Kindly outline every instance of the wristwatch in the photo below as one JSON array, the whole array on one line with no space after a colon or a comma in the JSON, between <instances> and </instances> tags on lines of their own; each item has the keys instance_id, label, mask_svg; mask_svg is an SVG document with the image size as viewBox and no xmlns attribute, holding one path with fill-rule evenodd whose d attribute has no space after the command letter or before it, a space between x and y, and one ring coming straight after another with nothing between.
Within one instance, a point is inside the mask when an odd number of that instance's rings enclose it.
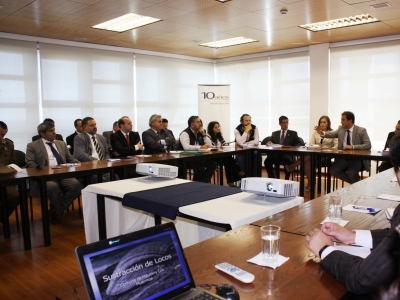
<instances>
[{"instance_id":1,"label":"wristwatch","mask_svg":"<svg viewBox=\"0 0 400 300\"><path fill-rule=\"evenodd\" d=\"M328 245L326 245L320 249L319 254L320 259L322 256L323 251L328 247L330 246Z\"/></svg>"}]
</instances>

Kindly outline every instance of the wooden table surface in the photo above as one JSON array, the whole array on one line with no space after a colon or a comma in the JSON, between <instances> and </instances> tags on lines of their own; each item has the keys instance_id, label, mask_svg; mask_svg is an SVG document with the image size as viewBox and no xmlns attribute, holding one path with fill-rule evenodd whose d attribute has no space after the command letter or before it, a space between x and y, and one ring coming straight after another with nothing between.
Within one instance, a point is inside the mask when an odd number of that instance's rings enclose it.
<instances>
[{"instance_id":1,"label":"wooden table surface","mask_svg":"<svg viewBox=\"0 0 400 300\"><path fill-rule=\"evenodd\" d=\"M260 227L249 225L245 225L238 228L194 245L184 249L196 285L231 283L235 285L240 295L240 300L253 299L338 299L348 290L330 275L321 269L319 261L305 246L305 240L303 236L282 232L280 240L280 254L290 258L287 262L275 269L259 266L246 261L261 252ZM214 265L223 262L228 262L255 275L255 280L251 283L243 283L228 275L216 269ZM215 292L214 287L210 290Z\"/></svg>"},{"instance_id":2,"label":"wooden table surface","mask_svg":"<svg viewBox=\"0 0 400 300\"><path fill-rule=\"evenodd\" d=\"M397 182L389 181L395 176L392 169L373 176L330 194L315 199L272 216L253 223L252 224L258 226L269 224L279 225L283 231L302 235L306 235L312 228L319 227L321 222L328 216L328 198L332 195L339 195L343 197L343 206L350 204L379 208L382 210L373 215L350 211L343 210L342 218L349 221L345 228L351 229L381 229L389 227L390 224L386 217L385 212L386 208L395 208L399 203L396 201L377 199L377 196L384 193L400 195L400 188Z\"/></svg>"}]
</instances>

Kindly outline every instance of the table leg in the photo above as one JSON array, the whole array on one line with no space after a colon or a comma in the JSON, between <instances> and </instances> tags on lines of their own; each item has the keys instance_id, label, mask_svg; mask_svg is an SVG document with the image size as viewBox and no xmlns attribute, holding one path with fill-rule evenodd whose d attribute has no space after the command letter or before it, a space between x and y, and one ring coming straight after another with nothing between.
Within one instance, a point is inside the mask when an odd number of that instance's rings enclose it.
<instances>
[{"instance_id":1,"label":"table leg","mask_svg":"<svg viewBox=\"0 0 400 300\"><path fill-rule=\"evenodd\" d=\"M313 154L311 152L310 156L311 172L311 178L308 178L308 179L310 183L310 200L314 199L315 197L315 174L316 176L315 167L315 158Z\"/></svg>"},{"instance_id":2,"label":"table leg","mask_svg":"<svg viewBox=\"0 0 400 300\"><path fill-rule=\"evenodd\" d=\"M304 157L305 157L303 152L301 152L300 155L300 187L300 196L303 197L304 197L304 176L305 172L304 171Z\"/></svg>"},{"instance_id":3,"label":"table leg","mask_svg":"<svg viewBox=\"0 0 400 300\"><path fill-rule=\"evenodd\" d=\"M6 188L7 187L3 186L1 188L1 198L2 210L3 226L3 230L4 238L6 239L10 238L10 228L8 214L8 209L7 201Z\"/></svg>"},{"instance_id":4,"label":"table leg","mask_svg":"<svg viewBox=\"0 0 400 300\"><path fill-rule=\"evenodd\" d=\"M43 226L44 244L46 247L51 246L50 226L49 221L48 207L47 194L47 190L46 181L44 178L40 178L39 182L40 194L41 201L42 219Z\"/></svg>"},{"instance_id":5,"label":"table leg","mask_svg":"<svg viewBox=\"0 0 400 300\"><path fill-rule=\"evenodd\" d=\"M30 234L29 217L27 200L26 185L27 184L25 180L23 180L23 181L19 183L19 193L20 207L21 219L23 236L24 244L24 249L27 250L31 250L31 239Z\"/></svg>"},{"instance_id":6,"label":"table leg","mask_svg":"<svg viewBox=\"0 0 400 300\"><path fill-rule=\"evenodd\" d=\"M162 219L160 215L154 215L155 225L160 225L161 223L161 219Z\"/></svg>"},{"instance_id":7,"label":"table leg","mask_svg":"<svg viewBox=\"0 0 400 300\"><path fill-rule=\"evenodd\" d=\"M331 191L331 175L330 173L331 161L330 157L327 157L327 189L326 193L330 193Z\"/></svg>"},{"instance_id":8,"label":"table leg","mask_svg":"<svg viewBox=\"0 0 400 300\"><path fill-rule=\"evenodd\" d=\"M98 224L99 240L103 240L107 238L106 225L105 206L105 202L104 195L97 194L97 200L98 220Z\"/></svg>"}]
</instances>

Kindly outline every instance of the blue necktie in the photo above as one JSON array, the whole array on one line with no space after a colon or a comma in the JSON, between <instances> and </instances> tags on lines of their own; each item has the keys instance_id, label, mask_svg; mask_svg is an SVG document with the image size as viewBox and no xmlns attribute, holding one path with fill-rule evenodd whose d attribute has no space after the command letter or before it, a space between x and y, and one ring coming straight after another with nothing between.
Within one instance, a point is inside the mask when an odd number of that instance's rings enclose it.
<instances>
[{"instance_id":1,"label":"blue necktie","mask_svg":"<svg viewBox=\"0 0 400 300\"><path fill-rule=\"evenodd\" d=\"M56 159L58 165L63 164L63 161L60 155L55 148L54 149L53 143L49 142L46 142L47 145L49 145L51 150L53 154Z\"/></svg>"},{"instance_id":2,"label":"blue necktie","mask_svg":"<svg viewBox=\"0 0 400 300\"><path fill-rule=\"evenodd\" d=\"M351 145L350 134L350 130L347 130L347 145Z\"/></svg>"}]
</instances>

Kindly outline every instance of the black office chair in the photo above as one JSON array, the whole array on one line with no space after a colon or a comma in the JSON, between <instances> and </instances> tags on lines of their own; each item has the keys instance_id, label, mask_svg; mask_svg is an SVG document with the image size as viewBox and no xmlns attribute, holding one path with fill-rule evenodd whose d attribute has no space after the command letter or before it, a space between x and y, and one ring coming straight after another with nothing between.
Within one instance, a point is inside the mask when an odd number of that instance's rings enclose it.
<instances>
[{"instance_id":1,"label":"black office chair","mask_svg":"<svg viewBox=\"0 0 400 300\"><path fill-rule=\"evenodd\" d=\"M63 141L63 138L61 134L56 134L56 140ZM40 135L36 135L32 137L32 141L35 141L41 138L41 137Z\"/></svg>"}]
</instances>

